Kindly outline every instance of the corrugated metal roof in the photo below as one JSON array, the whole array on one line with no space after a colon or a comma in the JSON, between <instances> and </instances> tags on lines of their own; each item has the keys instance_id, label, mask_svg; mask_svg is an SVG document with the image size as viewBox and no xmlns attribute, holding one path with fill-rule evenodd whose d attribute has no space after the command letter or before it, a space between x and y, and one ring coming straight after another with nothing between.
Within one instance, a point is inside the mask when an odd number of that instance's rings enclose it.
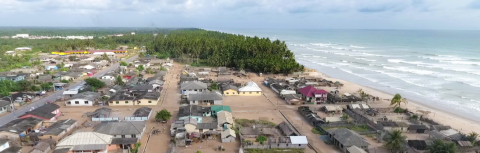
<instances>
[{"instance_id":1,"label":"corrugated metal roof","mask_svg":"<svg viewBox=\"0 0 480 153\"><path fill-rule=\"evenodd\" d=\"M113 137L113 136L105 134L103 134L95 132L77 132L79 133L75 133L65 138L58 143L57 146L69 146L84 145L101 144L105 145L110 144Z\"/></svg>"},{"instance_id":2,"label":"corrugated metal roof","mask_svg":"<svg viewBox=\"0 0 480 153\"><path fill-rule=\"evenodd\" d=\"M308 144L308 140L307 140L306 136L290 136L290 140L292 144Z\"/></svg>"}]
</instances>

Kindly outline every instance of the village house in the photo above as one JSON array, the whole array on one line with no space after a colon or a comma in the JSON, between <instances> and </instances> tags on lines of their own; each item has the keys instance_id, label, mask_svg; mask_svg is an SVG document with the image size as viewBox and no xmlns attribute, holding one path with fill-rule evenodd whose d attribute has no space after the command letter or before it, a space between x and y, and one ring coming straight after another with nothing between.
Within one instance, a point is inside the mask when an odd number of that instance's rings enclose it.
<instances>
[{"instance_id":1,"label":"village house","mask_svg":"<svg viewBox=\"0 0 480 153\"><path fill-rule=\"evenodd\" d=\"M85 113L86 116L92 118L106 118L110 117L112 111L113 110L107 107L102 107L97 109L93 112L89 112Z\"/></svg>"},{"instance_id":2,"label":"village house","mask_svg":"<svg viewBox=\"0 0 480 153\"><path fill-rule=\"evenodd\" d=\"M5 139L0 139L0 153L21 153L22 147L14 146L12 144L10 141L11 140Z\"/></svg>"},{"instance_id":3,"label":"village house","mask_svg":"<svg viewBox=\"0 0 480 153\"><path fill-rule=\"evenodd\" d=\"M307 147L308 143L306 136L288 136L284 137L279 137L272 139L270 139L268 143L271 149L272 148L300 148L302 149Z\"/></svg>"},{"instance_id":4,"label":"village house","mask_svg":"<svg viewBox=\"0 0 480 153\"><path fill-rule=\"evenodd\" d=\"M377 126L378 124L380 128L381 127L385 130L392 132L392 131L396 131L407 132L408 128L408 124L407 124L403 122L384 121L377 121Z\"/></svg>"},{"instance_id":5,"label":"village house","mask_svg":"<svg viewBox=\"0 0 480 153\"><path fill-rule=\"evenodd\" d=\"M81 77L82 75L82 73L76 72L71 72L69 73L68 73L64 75L63 75L59 78L62 80L66 80L70 81L75 80Z\"/></svg>"},{"instance_id":6,"label":"village house","mask_svg":"<svg viewBox=\"0 0 480 153\"><path fill-rule=\"evenodd\" d=\"M72 119L69 119L65 120L59 120L57 121L53 124L48 127L45 131L40 134L39 139L52 139L56 141L60 140L61 139L67 134L69 133L78 126L77 124L77 120Z\"/></svg>"},{"instance_id":7,"label":"village house","mask_svg":"<svg viewBox=\"0 0 480 153\"><path fill-rule=\"evenodd\" d=\"M63 139L58 143L56 148L55 151L68 151L65 153L90 152L94 152L98 153L117 150L117 146L111 144L113 136L105 134L93 132L77 132L70 135L68 136Z\"/></svg>"},{"instance_id":8,"label":"village house","mask_svg":"<svg viewBox=\"0 0 480 153\"><path fill-rule=\"evenodd\" d=\"M43 139L45 140L40 140L33 148L33 150L29 153L47 153L51 152L51 151L55 146L56 141L51 139Z\"/></svg>"},{"instance_id":9,"label":"village house","mask_svg":"<svg viewBox=\"0 0 480 153\"><path fill-rule=\"evenodd\" d=\"M300 105L305 103L302 98L302 95L300 94L286 94L284 95L283 96L283 97L287 103L287 104L292 105Z\"/></svg>"},{"instance_id":10,"label":"village house","mask_svg":"<svg viewBox=\"0 0 480 153\"><path fill-rule=\"evenodd\" d=\"M30 51L33 49L29 47L19 47L14 49L16 50L14 51Z\"/></svg>"},{"instance_id":11,"label":"village house","mask_svg":"<svg viewBox=\"0 0 480 153\"><path fill-rule=\"evenodd\" d=\"M327 102L327 94L329 93L322 89L317 89L312 86L306 86L306 87L298 89L299 92L303 95L303 99L304 99L308 102L315 104L315 105Z\"/></svg>"},{"instance_id":12,"label":"village house","mask_svg":"<svg viewBox=\"0 0 480 153\"><path fill-rule=\"evenodd\" d=\"M411 133L428 133L429 128L426 126L422 124L423 125L419 125L413 124L415 125L409 125L408 127L408 131Z\"/></svg>"},{"instance_id":13,"label":"village house","mask_svg":"<svg viewBox=\"0 0 480 153\"><path fill-rule=\"evenodd\" d=\"M56 120L61 114L60 108L58 105L50 103L48 103L44 105L30 111L19 117L20 119L25 118L33 117L36 118L49 121Z\"/></svg>"},{"instance_id":14,"label":"village house","mask_svg":"<svg viewBox=\"0 0 480 153\"><path fill-rule=\"evenodd\" d=\"M293 127L286 122L284 122L280 123L278 126L277 124L277 128L281 131L283 135L288 136L299 136L299 135L293 128Z\"/></svg>"},{"instance_id":15,"label":"village house","mask_svg":"<svg viewBox=\"0 0 480 153\"><path fill-rule=\"evenodd\" d=\"M224 111L227 111L231 113L232 111L230 106L220 105L213 105L215 106L211 106L210 109L212 113L212 116L216 116L220 113Z\"/></svg>"},{"instance_id":16,"label":"village house","mask_svg":"<svg viewBox=\"0 0 480 153\"><path fill-rule=\"evenodd\" d=\"M110 106L124 106L143 105L157 105L160 97L160 93L158 92L138 91L134 91L136 92L118 92L114 95L108 100Z\"/></svg>"},{"instance_id":17,"label":"village house","mask_svg":"<svg viewBox=\"0 0 480 153\"><path fill-rule=\"evenodd\" d=\"M39 78L35 79L36 84L37 83L43 83L54 82L53 76L49 74L47 75L42 75L37 77Z\"/></svg>"},{"instance_id":18,"label":"village house","mask_svg":"<svg viewBox=\"0 0 480 153\"><path fill-rule=\"evenodd\" d=\"M225 84L221 86L221 88L223 95L228 96L238 95L238 87L232 84Z\"/></svg>"},{"instance_id":19,"label":"village house","mask_svg":"<svg viewBox=\"0 0 480 153\"><path fill-rule=\"evenodd\" d=\"M196 118L190 117L188 117L184 119L184 127L187 133L190 134L194 133L195 132L202 134L209 131L216 131L217 127L218 127L218 123L217 122L203 123L199 123Z\"/></svg>"},{"instance_id":20,"label":"village house","mask_svg":"<svg viewBox=\"0 0 480 153\"><path fill-rule=\"evenodd\" d=\"M370 144L363 138L357 133L348 129L344 128L339 128L341 129L333 129L327 130L328 136L333 142L333 145L337 146L341 150L345 153L347 153L347 148L351 147L352 146L356 146L362 149L366 150Z\"/></svg>"},{"instance_id":21,"label":"village house","mask_svg":"<svg viewBox=\"0 0 480 153\"><path fill-rule=\"evenodd\" d=\"M141 139L146 128L146 122L144 121L124 121L120 122L107 122L101 123L95 127L94 132L99 133L105 134L113 136L111 144L115 145L118 149L127 149L129 150L134 147L135 143L136 143Z\"/></svg>"},{"instance_id":22,"label":"village house","mask_svg":"<svg viewBox=\"0 0 480 153\"><path fill-rule=\"evenodd\" d=\"M221 139L222 143L235 142L237 136L236 135L235 131L231 129L227 129L221 132Z\"/></svg>"},{"instance_id":23,"label":"village house","mask_svg":"<svg viewBox=\"0 0 480 153\"><path fill-rule=\"evenodd\" d=\"M203 123L202 122L203 117L207 116L211 116L211 107L204 107L197 105L188 105L186 106L180 106L177 116L178 118L178 120L183 120L190 117L194 119L199 123Z\"/></svg>"},{"instance_id":24,"label":"village house","mask_svg":"<svg viewBox=\"0 0 480 153\"><path fill-rule=\"evenodd\" d=\"M214 91L210 92L202 92L194 94L190 94L188 98L190 105L222 105L222 101L223 99L222 95L218 92L217 91Z\"/></svg>"},{"instance_id":25,"label":"village house","mask_svg":"<svg viewBox=\"0 0 480 153\"><path fill-rule=\"evenodd\" d=\"M116 75L112 73L108 73L104 75L100 78L102 79L109 80L115 80Z\"/></svg>"},{"instance_id":26,"label":"village house","mask_svg":"<svg viewBox=\"0 0 480 153\"><path fill-rule=\"evenodd\" d=\"M0 76L0 80L10 80L16 82L23 80L25 80L26 79L28 75L27 75L23 73L19 73L19 74L1 75Z\"/></svg>"},{"instance_id":27,"label":"village house","mask_svg":"<svg viewBox=\"0 0 480 153\"><path fill-rule=\"evenodd\" d=\"M100 93L87 91L88 92L83 92L75 95L71 97L66 101L65 102L66 106L92 106L99 101L100 101Z\"/></svg>"},{"instance_id":28,"label":"village house","mask_svg":"<svg viewBox=\"0 0 480 153\"><path fill-rule=\"evenodd\" d=\"M238 89L239 92L237 93L241 96L260 96L262 95L262 91L261 89L255 82L251 81L249 82L245 85L245 86Z\"/></svg>"},{"instance_id":29,"label":"village house","mask_svg":"<svg viewBox=\"0 0 480 153\"><path fill-rule=\"evenodd\" d=\"M13 104L9 101L4 100L0 99L0 114L6 113L7 111L11 111L13 108L14 107Z\"/></svg>"},{"instance_id":30,"label":"village house","mask_svg":"<svg viewBox=\"0 0 480 153\"><path fill-rule=\"evenodd\" d=\"M219 131L227 130L228 129L232 129L235 125L231 112L226 111L222 111L216 115L217 117L218 126L217 129Z\"/></svg>"},{"instance_id":31,"label":"village house","mask_svg":"<svg viewBox=\"0 0 480 153\"><path fill-rule=\"evenodd\" d=\"M187 96L191 94L194 94L202 92L207 91L208 86L205 83L197 81L189 81L191 82L186 82L182 83L180 89L182 94Z\"/></svg>"},{"instance_id":32,"label":"village house","mask_svg":"<svg viewBox=\"0 0 480 153\"><path fill-rule=\"evenodd\" d=\"M22 118L16 119L0 127L0 138L4 139L15 140L19 140L21 135L25 136L26 135L41 127L43 120L37 118L30 117L26 118Z\"/></svg>"},{"instance_id":33,"label":"village house","mask_svg":"<svg viewBox=\"0 0 480 153\"><path fill-rule=\"evenodd\" d=\"M133 114L132 117L136 118L140 118L139 120L144 120L142 119L141 118L145 118L145 120L148 120L150 117L152 113L152 108L148 107L140 107L142 108L138 108Z\"/></svg>"}]
</instances>

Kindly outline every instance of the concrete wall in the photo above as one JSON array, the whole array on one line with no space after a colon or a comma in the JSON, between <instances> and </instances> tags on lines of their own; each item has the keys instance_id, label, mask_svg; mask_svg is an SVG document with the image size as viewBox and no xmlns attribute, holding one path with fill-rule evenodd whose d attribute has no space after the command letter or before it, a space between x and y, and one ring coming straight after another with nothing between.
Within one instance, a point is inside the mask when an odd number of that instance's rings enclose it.
<instances>
[{"instance_id":1,"label":"concrete wall","mask_svg":"<svg viewBox=\"0 0 480 153\"><path fill-rule=\"evenodd\" d=\"M235 140L236 138L232 136L229 136L229 137L222 139L222 143L235 142Z\"/></svg>"},{"instance_id":2,"label":"concrete wall","mask_svg":"<svg viewBox=\"0 0 480 153\"><path fill-rule=\"evenodd\" d=\"M110 101L109 104L111 106L132 106L134 105L134 101L130 100L126 101L128 100L121 100L117 101Z\"/></svg>"},{"instance_id":3,"label":"concrete wall","mask_svg":"<svg viewBox=\"0 0 480 153\"><path fill-rule=\"evenodd\" d=\"M274 148L306 148L307 145L305 144L298 144L294 145L296 144L286 143L273 143L269 145L271 146L269 147Z\"/></svg>"},{"instance_id":4,"label":"concrete wall","mask_svg":"<svg viewBox=\"0 0 480 153\"><path fill-rule=\"evenodd\" d=\"M187 95L188 96L190 94L195 94L208 90L206 89L199 89L196 91L192 89L193 90L181 90L181 92L183 95Z\"/></svg>"},{"instance_id":5,"label":"concrete wall","mask_svg":"<svg viewBox=\"0 0 480 153\"><path fill-rule=\"evenodd\" d=\"M223 91L223 94L226 96L233 96L238 95L238 91L232 89L228 89L228 90Z\"/></svg>"},{"instance_id":6,"label":"concrete wall","mask_svg":"<svg viewBox=\"0 0 480 153\"><path fill-rule=\"evenodd\" d=\"M93 106L94 102L95 101L92 101L84 99L73 99L65 101L66 106ZM80 104L75 104L76 101L80 102L78 103ZM88 104L85 103L87 102ZM70 101L70 105L69 103Z\"/></svg>"},{"instance_id":7,"label":"concrete wall","mask_svg":"<svg viewBox=\"0 0 480 153\"><path fill-rule=\"evenodd\" d=\"M146 99L141 99L137 101L140 101L140 103L136 102L135 103L134 105L157 105L159 100L157 99L158 100Z\"/></svg>"},{"instance_id":8,"label":"concrete wall","mask_svg":"<svg viewBox=\"0 0 480 153\"><path fill-rule=\"evenodd\" d=\"M246 91L248 92L239 92L239 95L242 96L261 96L262 94L262 92L258 91L260 92L250 92Z\"/></svg>"}]
</instances>

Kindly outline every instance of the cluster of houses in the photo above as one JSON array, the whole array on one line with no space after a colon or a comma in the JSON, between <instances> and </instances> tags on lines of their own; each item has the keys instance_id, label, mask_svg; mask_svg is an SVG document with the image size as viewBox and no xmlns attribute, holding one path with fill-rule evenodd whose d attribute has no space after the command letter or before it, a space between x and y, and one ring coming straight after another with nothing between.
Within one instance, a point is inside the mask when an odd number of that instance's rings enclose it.
<instances>
[{"instance_id":1,"label":"cluster of houses","mask_svg":"<svg viewBox=\"0 0 480 153\"><path fill-rule=\"evenodd\" d=\"M219 135L221 139L221 142L226 143L231 142L235 142L237 136L233 128L235 125L232 115L232 111L229 106L217 105L209 107L208 106L190 105L180 107L177 115L177 119L172 124L170 129L172 137L174 137L177 143L175 144L178 146L184 146L189 145L194 142L198 142L203 139L216 139Z\"/></svg>"},{"instance_id":2,"label":"cluster of houses","mask_svg":"<svg viewBox=\"0 0 480 153\"><path fill-rule=\"evenodd\" d=\"M102 107L92 112L86 112L85 116L90 118L90 122L96 123L92 130L82 130L74 132L80 127L80 123L73 119L58 120L62 113L58 105L51 103L47 103L37 108L32 107L31 110L21 115L16 119L0 127L0 142L3 146L0 149L6 150L10 152L22 152L22 146L29 145L35 148L30 152L41 153L56 152L60 153L75 152L105 152L121 150L129 150L134 147L137 142L139 142L146 128L146 122L150 117L152 113L152 108L148 107L140 107L130 116L118 116L112 115L112 108L106 107ZM131 70L136 68L132 66L128 68L119 68L98 78L106 83L106 87L93 91L88 85L84 84L62 92L66 107L85 106L92 106L96 105L103 106L149 106L158 104L167 71L158 71L151 77L144 79L141 74L130 74ZM27 93L19 92L11 96L12 100L4 98L0 100L0 112L4 112L12 110L14 105L18 105L32 101L39 94L35 93ZM45 82L54 82L53 79L64 80L74 80L81 76L80 72L72 71L74 72L58 72L48 77ZM159 64L167 70L171 62L164 60L160 62L153 58L146 58L139 60L144 64L151 62L153 66ZM233 121L231 115L224 112L215 116L222 120ZM122 85L116 85L113 83L118 75L120 75L124 84ZM60 82L55 82L54 85L58 90L65 86L65 84L60 85ZM15 101L12 105L10 101ZM36 79L42 78L42 75Z\"/></svg>"}]
</instances>

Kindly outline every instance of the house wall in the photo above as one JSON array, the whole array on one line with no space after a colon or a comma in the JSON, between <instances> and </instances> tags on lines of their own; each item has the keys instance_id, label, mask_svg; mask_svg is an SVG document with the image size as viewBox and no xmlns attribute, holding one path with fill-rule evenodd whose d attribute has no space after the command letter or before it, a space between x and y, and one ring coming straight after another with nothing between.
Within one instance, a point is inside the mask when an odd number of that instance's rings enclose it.
<instances>
[{"instance_id":1,"label":"house wall","mask_svg":"<svg viewBox=\"0 0 480 153\"><path fill-rule=\"evenodd\" d=\"M101 79L113 80L116 78L113 76L102 76Z\"/></svg>"},{"instance_id":2,"label":"house wall","mask_svg":"<svg viewBox=\"0 0 480 153\"><path fill-rule=\"evenodd\" d=\"M73 80L76 78L69 76L63 76L59 79L64 80Z\"/></svg>"},{"instance_id":3,"label":"house wall","mask_svg":"<svg viewBox=\"0 0 480 153\"><path fill-rule=\"evenodd\" d=\"M203 102L190 100L189 103L191 105L197 105L205 103ZM222 105L222 100L214 100L213 103L213 105Z\"/></svg>"},{"instance_id":4,"label":"house wall","mask_svg":"<svg viewBox=\"0 0 480 153\"><path fill-rule=\"evenodd\" d=\"M227 138L222 139L222 143L235 142L236 138L232 136L228 136Z\"/></svg>"},{"instance_id":5,"label":"house wall","mask_svg":"<svg viewBox=\"0 0 480 153\"><path fill-rule=\"evenodd\" d=\"M9 108L9 106L12 106L10 105L5 105L7 106L0 107L0 114L7 112Z\"/></svg>"},{"instance_id":6,"label":"house wall","mask_svg":"<svg viewBox=\"0 0 480 153\"><path fill-rule=\"evenodd\" d=\"M146 99L141 99L137 101L140 101L140 103L137 102L133 105L157 105L159 100L157 99L158 100Z\"/></svg>"},{"instance_id":7,"label":"house wall","mask_svg":"<svg viewBox=\"0 0 480 153\"><path fill-rule=\"evenodd\" d=\"M269 145L271 146L269 147L274 148L304 148L308 145L304 144L298 144L294 145L296 144L286 143L273 143Z\"/></svg>"},{"instance_id":8,"label":"house wall","mask_svg":"<svg viewBox=\"0 0 480 153\"><path fill-rule=\"evenodd\" d=\"M187 96L190 94L196 94L200 92L206 91L208 89L197 89L193 90L195 89L192 89L188 90L183 90L180 92L184 95L188 95ZM195 91L196 90L198 91Z\"/></svg>"},{"instance_id":9,"label":"house wall","mask_svg":"<svg viewBox=\"0 0 480 153\"><path fill-rule=\"evenodd\" d=\"M65 101L66 106L93 106L94 102L95 101L92 101L84 99L70 99L72 100ZM75 104L76 101L80 102L78 103L80 104ZM70 105L69 103L70 101Z\"/></svg>"},{"instance_id":10,"label":"house wall","mask_svg":"<svg viewBox=\"0 0 480 153\"><path fill-rule=\"evenodd\" d=\"M238 91L232 89L228 89L228 90L223 91L223 94L226 96L233 96L238 95Z\"/></svg>"},{"instance_id":11,"label":"house wall","mask_svg":"<svg viewBox=\"0 0 480 153\"><path fill-rule=\"evenodd\" d=\"M244 92L240 92L240 90L238 94L241 96L261 96L262 94L262 92L260 91L256 92L258 91L248 92L249 91Z\"/></svg>"},{"instance_id":12,"label":"house wall","mask_svg":"<svg viewBox=\"0 0 480 153\"><path fill-rule=\"evenodd\" d=\"M408 127L384 127L384 129L391 132L392 131L398 130L402 132L407 132L408 131Z\"/></svg>"},{"instance_id":13,"label":"house wall","mask_svg":"<svg viewBox=\"0 0 480 153\"><path fill-rule=\"evenodd\" d=\"M132 106L134 105L134 101L130 100L120 100L116 101L110 101L109 104L111 106Z\"/></svg>"},{"instance_id":14,"label":"house wall","mask_svg":"<svg viewBox=\"0 0 480 153\"><path fill-rule=\"evenodd\" d=\"M189 117L193 117L192 118L197 120L198 123L202 123L203 119L203 117L197 116L185 116L183 117L179 117L179 120L183 120Z\"/></svg>"}]
</instances>

